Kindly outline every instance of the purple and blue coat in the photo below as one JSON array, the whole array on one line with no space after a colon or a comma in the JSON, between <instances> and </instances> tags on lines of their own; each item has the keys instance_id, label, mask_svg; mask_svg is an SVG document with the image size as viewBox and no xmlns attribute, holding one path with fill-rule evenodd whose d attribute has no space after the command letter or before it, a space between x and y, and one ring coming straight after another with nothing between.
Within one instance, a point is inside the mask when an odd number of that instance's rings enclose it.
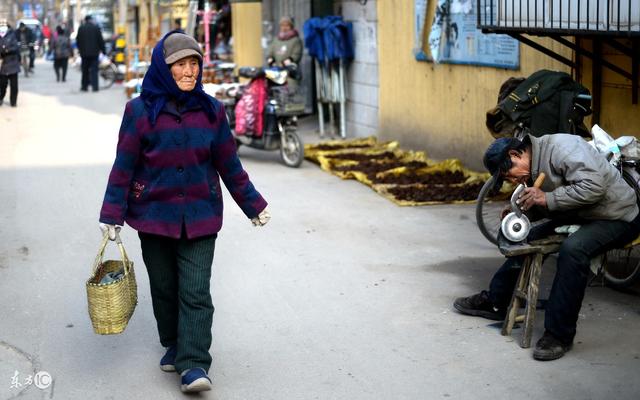
<instances>
[{"instance_id":1,"label":"purple and blue coat","mask_svg":"<svg viewBox=\"0 0 640 400\"><path fill-rule=\"evenodd\" d=\"M248 218L254 218L265 209L267 203L251 182L239 159L235 142L229 127L223 105L211 97L216 109L215 118L211 121L200 107L177 111L175 103L167 103L158 117L155 126L151 124L142 99L136 98L127 103L120 129L115 162L110 174L100 215L100 223L121 225L125 222L138 231L175 238L179 238L184 230L189 239L217 233L221 229L223 217L223 206L220 177L233 198Z\"/></svg>"}]
</instances>

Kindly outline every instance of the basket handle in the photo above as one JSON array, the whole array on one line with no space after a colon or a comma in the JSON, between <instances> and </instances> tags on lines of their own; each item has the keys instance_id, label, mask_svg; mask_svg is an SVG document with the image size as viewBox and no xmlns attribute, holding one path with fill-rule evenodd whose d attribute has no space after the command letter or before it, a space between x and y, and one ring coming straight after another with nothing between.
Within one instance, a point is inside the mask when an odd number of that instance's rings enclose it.
<instances>
[{"instance_id":1,"label":"basket handle","mask_svg":"<svg viewBox=\"0 0 640 400\"><path fill-rule=\"evenodd\" d=\"M96 274L103 260L105 251L108 244L109 240L108 232L105 232L104 236L99 248L98 253L95 259L93 269L93 275ZM125 275L129 274L129 263L130 261L118 232L116 230L116 238L115 240L121 255L124 267L124 273Z\"/></svg>"}]
</instances>

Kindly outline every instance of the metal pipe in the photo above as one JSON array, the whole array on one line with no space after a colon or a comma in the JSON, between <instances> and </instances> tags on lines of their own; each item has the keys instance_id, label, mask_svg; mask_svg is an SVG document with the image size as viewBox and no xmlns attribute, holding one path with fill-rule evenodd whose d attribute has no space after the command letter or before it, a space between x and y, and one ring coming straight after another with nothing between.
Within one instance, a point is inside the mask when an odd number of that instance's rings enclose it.
<instances>
[{"instance_id":1,"label":"metal pipe","mask_svg":"<svg viewBox=\"0 0 640 400\"><path fill-rule=\"evenodd\" d=\"M600 58L598 61L603 66L619 74L628 79L632 79L631 74L623 69L612 63L602 59L602 56L596 52L594 47L594 51L592 52L585 49L580 49L581 53L593 60ZM575 44L561 37L557 36L550 36L551 38L568 47L575 51L577 47ZM601 50L602 43L599 38L597 40ZM595 46L596 39L594 39L594 44Z\"/></svg>"},{"instance_id":2,"label":"metal pipe","mask_svg":"<svg viewBox=\"0 0 640 400\"><path fill-rule=\"evenodd\" d=\"M640 43L638 39L634 39L632 43L633 54L632 59L632 104L638 104L638 82L640 50Z\"/></svg>"},{"instance_id":3,"label":"metal pipe","mask_svg":"<svg viewBox=\"0 0 640 400\"><path fill-rule=\"evenodd\" d=\"M324 125L324 115L323 102L321 101L322 95L322 86L321 82L322 78L322 74L321 67L317 59L314 59L315 68L316 88L316 93L318 113L320 137L324 137L325 132Z\"/></svg>"},{"instance_id":4,"label":"metal pipe","mask_svg":"<svg viewBox=\"0 0 640 400\"><path fill-rule=\"evenodd\" d=\"M592 66L592 108L593 112L591 120L592 124L599 124L600 122L602 77L602 64L600 63L601 59L597 57L593 59ZM593 50L596 55L601 55L602 48L599 39L593 39Z\"/></svg>"},{"instance_id":5,"label":"metal pipe","mask_svg":"<svg viewBox=\"0 0 640 400\"><path fill-rule=\"evenodd\" d=\"M550 50L536 42L533 41L525 37L518 33L508 33L508 35L529 46L537 50L550 57L555 59L572 68L575 67L575 63L573 61L566 58Z\"/></svg>"},{"instance_id":6,"label":"metal pipe","mask_svg":"<svg viewBox=\"0 0 640 400\"><path fill-rule=\"evenodd\" d=\"M346 138L346 104L345 85L344 62L342 57L339 62L339 70L340 102L340 134L343 139Z\"/></svg>"}]
</instances>

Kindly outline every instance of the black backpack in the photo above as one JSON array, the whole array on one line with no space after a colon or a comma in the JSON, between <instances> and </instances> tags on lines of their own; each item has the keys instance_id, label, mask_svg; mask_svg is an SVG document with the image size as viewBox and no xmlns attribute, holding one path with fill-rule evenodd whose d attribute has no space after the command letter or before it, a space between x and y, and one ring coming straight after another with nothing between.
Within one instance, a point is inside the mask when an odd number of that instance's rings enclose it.
<instances>
[{"instance_id":1,"label":"black backpack","mask_svg":"<svg viewBox=\"0 0 640 400\"><path fill-rule=\"evenodd\" d=\"M591 113L591 98L589 90L572 79L570 75L563 72L541 70L534 73L527 78L511 78L502 85L497 106L488 111L486 117L486 125L494 137L506 137L513 136L519 133L530 134L537 137L548 134L567 133L590 137L589 131L584 124L583 118Z\"/></svg>"}]
</instances>

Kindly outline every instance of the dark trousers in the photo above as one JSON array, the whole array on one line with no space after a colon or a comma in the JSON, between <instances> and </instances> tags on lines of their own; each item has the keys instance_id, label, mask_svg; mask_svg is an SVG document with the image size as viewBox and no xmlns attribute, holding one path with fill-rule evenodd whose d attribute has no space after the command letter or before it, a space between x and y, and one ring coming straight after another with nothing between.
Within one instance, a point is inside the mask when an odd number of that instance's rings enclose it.
<instances>
[{"instance_id":1,"label":"dark trousers","mask_svg":"<svg viewBox=\"0 0 640 400\"><path fill-rule=\"evenodd\" d=\"M591 258L614 248L621 247L635 239L640 232L640 215L631 222L604 220L582 221L555 220L533 227L528 237L529 241L552 235L556 226L575 224L581 225L580 229L566 238L562 244L558 254L557 269L545 311L545 329L557 338L567 344L571 343L575 337L577 320L588 281ZM493 277L490 286L490 298L496 307L506 309L511 299L524 257L511 257L506 261Z\"/></svg>"},{"instance_id":2,"label":"dark trousers","mask_svg":"<svg viewBox=\"0 0 640 400\"><path fill-rule=\"evenodd\" d=\"M177 346L175 366L178 373L191 368L200 367L208 371L213 360L209 352L212 341L212 322L214 310L210 292L210 282L216 235L187 240L184 231L182 238L176 239L139 232L141 243L143 259L148 272L150 284L153 309L161 343L164 347Z\"/></svg>"},{"instance_id":3,"label":"dark trousers","mask_svg":"<svg viewBox=\"0 0 640 400\"><path fill-rule=\"evenodd\" d=\"M64 57L62 58L56 58L54 61L54 68L56 76L57 81L60 81L61 78L63 82L66 81L66 77L68 65L68 58Z\"/></svg>"},{"instance_id":4,"label":"dark trousers","mask_svg":"<svg viewBox=\"0 0 640 400\"><path fill-rule=\"evenodd\" d=\"M29 49L29 68L31 71L34 67L34 64L36 56L35 52L35 48L31 47Z\"/></svg>"},{"instance_id":5,"label":"dark trousers","mask_svg":"<svg viewBox=\"0 0 640 400\"><path fill-rule=\"evenodd\" d=\"M17 105L18 85L18 74L4 75L0 74L0 101L3 101L6 94L8 84L10 83L10 103L13 107Z\"/></svg>"},{"instance_id":6,"label":"dark trousers","mask_svg":"<svg viewBox=\"0 0 640 400\"><path fill-rule=\"evenodd\" d=\"M98 57L96 56L94 57L82 57L81 68L82 72L81 89L86 91L90 83L93 91L98 91Z\"/></svg>"}]
</instances>

